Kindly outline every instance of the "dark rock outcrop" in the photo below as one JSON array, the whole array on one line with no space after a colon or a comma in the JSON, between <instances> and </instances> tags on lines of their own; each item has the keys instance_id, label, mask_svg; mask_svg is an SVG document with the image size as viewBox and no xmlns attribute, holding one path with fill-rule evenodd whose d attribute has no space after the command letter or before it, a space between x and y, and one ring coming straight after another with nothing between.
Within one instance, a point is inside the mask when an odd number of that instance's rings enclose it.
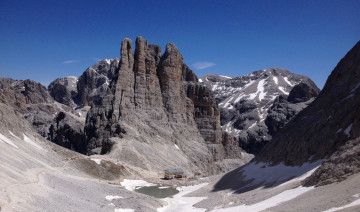
<instances>
[{"instance_id":1,"label":"dark rock outcrop","mask_svg":"<svg viewBox=\"0 0 360 212\"><path fill-rule=\"evenodd\" d=\"M91 106L93 101L102 96L106 94L107 90L112 79L115 73L119 63L119 59L115 58L116 59L105 59L98 62L91 67L87 68L83 74L79 77L77 85L77 96L73 99L75 103L81 107L86 106Z\"/></svg>"},{"instance_id":2,"label":"dark rock outcrop","mask_svg":"<svg viewBox=\"0 0 360 212\"><path fill-rule=\"evenodd\" d=\"M317 169L312 176L306 179L304 183L305 186L320 186L335 183L344 180L348 177L352 175L360 172L360 138L359 138L349 141L343 146L341 146L337 152L336 152Z\"/></svg>"},{"instance_id":3,"label":"dark rock outcrop","mask_svg":"<svg viewBox=\"0 0 360 212\"><path fill-rule=\"evenodd\" d=\"M27 111L28 104L52 103L54 101L44 86L31 80L15 80L8 78L0 78L0 90L6 102L18 110L23 113Z\"/></svg>"},{"instance_id":4,"label":"dark rock outcrop","mask_svg":"<svg viewBox=\"0 0 360 212\"><path fill-rule=\"evenodd\" d=\"M288 102L294 103L305 102L316 96L320 93L320 89L313 83L311 82L309 83L301 83L293 87L293 89L291 90L287 99Z\"/></svg>"},{"instance_id":5,"label":"dark rock outcrop","mask_svg":"<svg viewBox=\"0 0 360 212\"><path fill-rule=\"evenodd\" d=\"M57 144L64 147L75 151L81 153L86 154L86 149L85 140L86 138L84 132L84 123L78 120L78 117L74 117L74 115L70 113L61 112L57 114L54 120L54 123L50 126L49 130L48 139Z\"/></svg>"},{"instance_id":6,"label":"dark rock outcrop","mask_svg":"<svg viewBox=\"0 0 360 212\"><path fill-rule=\"evenodd\" d=\"M329 77L323 89L315 100L308 107L303 110L285 126L281 132L276 135L257 158L258 161L263 161L275 163L283 162L288 165L300 165L308 160L312 161L322 159L331 155L351 140L360 137L360 76L360 42L358 42L337 65Z\"/></svg>"},{"instance_id":7,"label":"dark rock outcrop","mask_svg":"<svg viewBox=\"0 0 360 212\"><path fill-rule=\"evenodd\" d=\"M58 102L66 105L72 107L76 106L74 100L78 94L77 87L78 78L74 77L67 77L63 78L59 78L50 83L49 87L48 85L48 90L50 94L54 99L54 100Z\"/></svg>"}]
</instances>

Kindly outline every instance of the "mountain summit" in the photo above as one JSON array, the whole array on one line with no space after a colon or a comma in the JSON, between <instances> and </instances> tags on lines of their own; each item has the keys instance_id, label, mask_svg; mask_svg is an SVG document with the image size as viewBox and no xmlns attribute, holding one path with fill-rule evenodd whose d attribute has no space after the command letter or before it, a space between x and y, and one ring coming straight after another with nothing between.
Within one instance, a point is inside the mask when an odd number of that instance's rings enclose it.
<instances>
[{"instance_id":1,"label":"mountain summit","mask_svg":"<svg viewBox=\"0 0 360 212\"><path fill-rule=\"evenodd\" d=\"M205 75L198 80L214 92L215 97L219 104L221 111L221 124L223 129L232 135L237 137L241 147L251 153L258 153L264 144L270 140L272 136L292 118L297 113L308 105L320 91L313 81L306 76L294 74L285 69L279 68L271 68L263 70L257 71L247 75L238 77L229 77L218 75ZM297 88L292 91L295 86Z\"/></svg>"}]
</instances>

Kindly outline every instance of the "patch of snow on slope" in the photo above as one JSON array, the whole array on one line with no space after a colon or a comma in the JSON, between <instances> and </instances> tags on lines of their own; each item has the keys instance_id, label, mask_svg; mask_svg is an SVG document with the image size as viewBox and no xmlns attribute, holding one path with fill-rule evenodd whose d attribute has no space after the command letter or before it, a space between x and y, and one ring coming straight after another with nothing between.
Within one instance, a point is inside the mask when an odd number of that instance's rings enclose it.
<instances>
[{"instance_id":1,"label":"patch of snow on slope","mask_svg":"<svg viewBox=\"0 0 360 212\"><path fill-rule=\"evenodd\" d=\"M9 139L5 136L0 133L0 141L2 141L16 148L18 148L18 146L16 145Z\"/></svg>"},{"instance_id":2,"label":"patch of snow on slope","mask_svg":"<svg viewBox=\"0 0 360 212\"><path fill-rule=\"evenodd\" d=\"M360 205L360 199L358 199L354 201L349 204L339 207L335 207L327 210L325 211L322 212L333 212L341 210L355 206L356 206Z\"/></svg>"},{"instance_id":3,"label":"patch of snow on slope","mask_svg":"<svg viewBox=\"0 0 360 212\"><path fill-rule=\"evenodd\" d=\"M167 198L161 199L168 203L169 204L165 206L156 210L159 212L177 212L181 211L192 212L205 212L206 210L207 209L193 207L193 205L207 198L205 197L184 197L185 195L197 190L209 184L207 183L203 183L197 185L191 186L187 186L179 187L176 189L180 191L180 192L172 197L173 198Z\"/></svg>"},{"instance_id":4,"label":"patch of snow on slope","mask_svg":"<svg viewBox=\"0 0 360 212\"><path fill-rule=\"evenodd\" d=\"M289 93L285 91L285 89L283 87L279 86L279 88L278 86L279 90L283 92L284 94L289 95Z\"/></svg>"},{"instance_id":5,"label":"patch of snow on slope","mask_svg":"<svg viewBox=\"0 0 360 212\"><path fill-rule=\"evenodd\" d=\"M235 99L234 104L240 101L243 97L243 95L240 95Z\"/></svg>"},{"instance_id":6,"label":"patch of snow on slope","mask_svg":"<svg viewBox=\"0 0 360 212\"><path fill-rule=\"evenodd\" d=\"M143 180L134 180L124 179L120 184L125 187L125 189L132 191L134 191L136 188L137 187L151 186L155 186L155 184L149 183Z\"/></svg>"},{"instance_id":7,"label":"patch of snow on slope","mask_svg":"<svg viewBox=\"0 0 360 212\"><path fill-rule=\"evenodd\" d=\"M274 188L269 190L270 191L277 188L281 187L288 184L296 182L300 182L304 180L314 173L316 170L317 169L318 169L320 165L317 166L304 174L298 177L291 180L285 182Z\"/></svg>"},{"instance_id":8,"label":"patch of snow on slope","mask_svg":"<svg viewBox=\"0 0 360 212\"><path fill-rule=\"evenodd\" d=\"M218 86L219 83L217 81L212 87L212 91L216 90Z\"/></svg>"},{"instance_id":9,"label":"patch of snow on slope","mask_svg":"<svg viewBox=\"0 0 360 212\"><path fill-rule=\"evenodd\" d=\"M275 76L273 76L273 81L276 83L274 84L278 84L278 78Z\"/></svg>"},{"instance_id":10,"label":"patch of snow on slope","mask_svg":"<svg viewBox=\"0 0 360 212\"><path fill-rule=\"evenodd\" d=\"M351 94L352 93L360 87L360 83L359 83L351 90Z\"/></svg>"},{"instance_id":11,"label":"patch of snow on slope","mask_svg":"<svg viewBox=\"0 0 360 212\"><path fill-rule=\"evenodd\" d=\"M261 101L266 96L266 92L264 92L265 88L264 90L265 80L266 79L261 79L263 80L260 80L257 88L259 93L259 101Z\"/></svg>"},{"instance_id":12,"label":"patch of snow on slope","mask_svg":"<svg viewBox=\"0 0 360 212\"><path fill-rule=\"evenodd\" d=\"M351 123L344 131L345 134L349 137L350 137L350 132L352 128L353 124Z\"/></svg>"},{"instance_id":13,"label":"patch of snow on slope","mask_svg":"<svg viewBox=\"0 0 360 212\"><path fill-rule=\"evenodd\" d=\"M203 82L203 80L202 79L198 79L198 82Z\"/></svg>"},{"instance_id":14,"label":"patch of snow on slope","mask_svg":"<svg viewBox=\"0 0 360 212\"><path fill-rule=\"evenodd\" d=\"M283 78L285 82L291 86L293 86L293 84L289 81L287 77L285 77Z\"/></svg>"},{"instance_id":15,"label":"patch of snow on slope","mask_svg":"<svg viewBox=\"0 0 360 212\"><path fill-rule=\"evenodd\" d=\"M24 139L25 142L30 144L38 148L43 150L43 148L41 147L29 138L24 134L23 133Z\"/></svg>"},{"instance_id":16,"label":"patch of snow on slope","mask_svg":"<svg viewBox=\"0 0 360 212\"><path fill-rule=\"evenodd\" d=\"M104 59L106 63L110 65L111 61L111 59Z\"/></svg>"},{"instance_id":17,"label":"patch of snow on slope","mask_svg":"<svg viewBox=\"0 0 360 212\"><path fill-rule=\"evenodd\" d=\"M245 85L242 89L244 89L250 86L255 82L257 81L250 80L250 82Z\"/></svg>"},{"instance_id":18,"label":"patch of snow on slope","mask_svg":"<svg viewBox=\"0 0 360 212\"><path fill-rule=\"evenodd\" d=\"M293 166L286 166L282 163L275 166L269 166L266 164L261 162L256 164L255 162L250 163L242 168L239 172L242 172L245 176L244 181L252 180L250 184L246 185L247 187L250 186L260 184L275 183L276 186L288 180L298 177L311 170L315 168L321 164L323 160L320 160L312 163L305 163L301 166L291 167Z\"/></svg>"},{"instance_id":19,"label":"patch of snow on slope","mask_svg":"<svg viewBox=\"0 0 360 212\"><path fill-rule=\"evenodd\" d=\"M178 149L179 151L179 149L178 145L174 144L176 149Z\"/></svg>"},{"instance_id":20,"label":"patch of snow on slope","mask_svg":"<svg viewBox=\"0 0 360 212\"><path fill-rule=\"evenodd\" d=\"M136 210L134 209L115 209L115 211L113 212L133 212Z\"/></svg>"},{"instance_id":21,"label":"patch of snow on slope","mask_svg":"<svg viewBox=\"0 0 360 212\"><path fill-rule=\"evenodd\" d=\"M302 186L289 190L287 190L279 194L269 198L257 203L250 205L242 205L228 208L220 209L216 209L212 211L214 212L233 212L244 211L259 212L278 205L282 203L293 199L315 188L313 187L303 187Z\"/></svg>"},{"instance_id":22,"label":"patch of snow on slope","mask_svg":"<svg viewBox=\"0 0 360 212\"><path fill-rule=\"evenodd\" d=\"M99 165L101 164L102 159L90 158L92 159L89 159L93 161Z\"/></svg>"},{"instance_id":23,"label":"patch of snow on slope","mask_svg":"<svg viewBox=\"0 0 360 212\"><path fill-rule=\"evenodd\" d=\"M111 201L115 199L121 199L124 197L118 196L109 195L105 197L108 201Z\"/></svg>"},{"instance_id":24,"label":"patch of snow on slope","mask_svg":"<svg viewBox=\"0 0 360 212\"><path fill-rule=\"evenodd\" d=\"M252 124L248 129L250 129L256 126L257 122L256 122Z\"/></svg>"},{"instance_id":25,"label":"patch of snow on slope","mask_svg":"<svg viewBox=\"0 0 360 212\"><path fill-rule=\"evenodd\" d=\"M354 97L354 94L352 93L340 101L345 101L347 99Z\"/></svg>"},{"instance_id":26,"label":"patch of snow on slope","mask_svg":"<svg viewBox=\"0 0 360 212\"><path fill-rule=\"evenodd\" d=\"M219 75L221 77L231 79L233 78L229 76Z\"/></svg>"},{"instance_id":27,"label":"patch of snow on slope","mask_svg":"<svg viewBox=\"0 0 360 212\"><path fill-rule=\"evenodd\" d=\"M226 103L225 103L223 107L226 108L231 107L230 101L231 102L234 98L235 97L231 97L231 99L230 97ZM220 106L220 105L219 104L219 106Z\"/></svg>"},{"instance_id":28,"label":"patch of snow on slope","mask_svg":"<svg viewBox=\"0 0 360 212\"><path fill-rule=\"evenodd\" d=\"M20 140L22 140L14 134L10 131L9 130L10 135Z\"/></svg>"},{"instance_id":29,"label":"patch of snow on slope","mask_svg":"<svg viewBox=\"0 0 360 212\"><path fill-rule=\"evenodd\" d=\"M248 99L252 100L253 99L257 96L257 93L254 93L250 94L250 95Z\"/></svg>"}]
</instances>

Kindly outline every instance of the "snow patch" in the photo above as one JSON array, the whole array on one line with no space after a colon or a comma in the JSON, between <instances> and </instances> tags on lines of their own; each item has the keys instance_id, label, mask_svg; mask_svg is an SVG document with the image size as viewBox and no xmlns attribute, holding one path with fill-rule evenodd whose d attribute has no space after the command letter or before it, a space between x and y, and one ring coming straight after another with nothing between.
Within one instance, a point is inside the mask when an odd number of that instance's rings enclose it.
<instances>
[{"instance_id":1,"label":"snow patch","mask_svg":"<svg viewBox=\"0 0 360 212\"><path fill-rule=\"evenodd\" d=\"M124 179L120 184L125 187L125 189L132 191L134 191L136 188L137 187L151 186L155 186L155 184L149 183L143 180L134 180Z\"/></svg>"},{"instance_id":2,"label":"snow patch","mask_svg":"<svg viewBox=\"0 0 360 212\"><path fill-rule=\"evenodd\" d=\"M229 76L219 75L221 77L231 79L233 78Z\"/></svg>"},{"instance_id":3,"label":"snow patch","mask_svg":"<svg viewBox=\"0 0 360 212\"><path fill-rule=\"evenodd\" d=\"M243 88L244 89L252 85L255 81L251 80L250 80L250 82L246 84Z\"/></svg>"},{"instance_id":4,"label":"snow patch","mask_svg":"<svg viewBox=\"0 0 360 212\"><path fill-rule=\"evenodd\" d=\"M274 83L278 85L278 78L275 76L273 76L273 81L276 82Z\"/></svg>"},{"instance_id":5,"label":"snow patch","mask_svg":"<svg viewBox=\"0 0 360 212\"><path fill-rule=\"evenodd\" d=\"M109 195L105 197L108 201L111 201L115 199L121 199L124 197L118 196Z\"/></svg>"},{"instance_id":6,"label":"snow patch","mask_svg":"<svg viewBox=\"0 0 360 212\"><path fill-rule=\"evenodd\" d=\"M257 88L259 93L259 101L261 101L266 96L266 92L264 92L264 89L265 79L261 80L260 81Z\"/></svg>"},{"instance_id":7,"label":"snow patch","mask_svg":"<svg viewBox=\"0 0 360 212\"><path fill-rule=\"evenodd\" d=\"M340 101L343 101L347 99L351 98L355 95L352 93Z\"/></svg>"},{"instance_id":8,"label":"snow patch","mask_svg":"<svg viewBox=\"0 0 360 212\"><path fill-rule=\"evenodd\" d=\"M157 188L161 189L165 189L170 187L167 186L162 186Z\"/></svg>"},{"instance_id":9,"label":"snow patch","mask_svg":"<svg viewBox=\"0 0 360 212\"><path fill-rule=\"evenodd\" d=\"M289 81L287 77L285 77L283 78L285 82L291 86L293 86L293 84Z\"/></svg>"},{"instance_id":10,"label":"snow patch","mask_svg":"<svg viewBox=\"0 0 360 212\"><path fill-rule=\"evenodd\" d=\"M89 159L93 161L99 165L101 164L102 159L90 158L92 159Z\"/></svg>"},{"instance_id":11,"label":"snow patch","mask_svg":"<svg viewBox=\"0 0 360 212\"><path fill-rule=\"evenodd\" d=\"M136 210L134 209L115 209L115 211L113 212L133 212Z\"/></svg>"},{"instance_id":12,"label":"snow patch","mask_svg":"<svg viewBox=\"0 0 360 212\"><path fill-rule=\"evenodd\" d=\"M334 207L325 211L322 212L333 212L348 208L355 206L356 206L360 205L360 199L358 199L354 201L349 204L339 207Z\"/></svg>"},{"instance_id":13,"label":"snow patch","mask_svg":"<svg viewBox=\"0 0 360 212\"><path fill-rule=\"evenodd\" d=\"M14 134L10 131L9 130L10 135L20 140L22 140Z\"/></svg>"},{"instance_id":14,"label":"snow patch","mask_svg":"<svg viewBox=\"0 0 360 212\"><path fill-rule=\"evenodd\" d=\"M111 59L104 59L106 63L110 65L111 61Z\"/></svg>"},{"instance_id":15,"label":"snow patch","mask_svg":"<svg viewBox=\"0 0 360 212\"><path fill-rule=\"evenodd\" d=\"M180 148L179 149L178 145L174 144L175 148L179 150Z\"/></svg>"},{"instance_id":16,"label":"snow patch","mask_svg":"<svg viewBox=\"0 0 360 212\"><path fill-rule=\"evenodd\" d=\"M240 95L235 99L234 104L238 102L242 99L242 97L244 96Z\"/></svg>"},{"instance_id":17,"label":"snow patch","mask_svg":"<svg viewBox=\"0 0 360 212\"><path fill-rule=\"evenodd\" d=\"M269 166L264 163L258 163L252 162L242 168L239 172L242 172L245 176L243 181L252 181L245 186L248 187L255 185L261 184L274 183L274 185L279 185L284 182L291 179L301 176L305 173L312 170L321 164L323 160L321 160L311 163L305 163L301 166L296 166L294 167L290 166L286 166L282 163L275 166Z\"/></svg>"},{"instance_id":18,"label":"snow patch","mask_svg":"<svg viewBox=\"0 0 360 212\"><path fill-rule=\"evenodd\" d=\"M29 138L24 134L23 133L24 140L25 142L34 146L38 148L43 150L43 148L41 147Z\"/></svg>"},{"instance_id":19,"label":"snow patch","mask_svg":"<svg viewBox=\"0 0 360 212\"><path fill-rule=\"evenodd\" d=\"M280 86L278 87L280 91L287 95L289 95L289 92L286 92L284 88Z\"/></svg>"},{"instance_id":20,"label":"snow patch","mask_svg":"<svg viewBox=\"0 0 360 212\"><path fill-rule=\"evenodd\" d=\"M320 165L302 175L298 177L283 183L278 186L275 187L275 188L268 190L270 191L277 188L281 187L288 184L296 182L300 182L311 176L316 170L317 169L318 169Z\"/></svg>"},{"instance_id":21,"label":"snow patch","mask_svg":"<svg viewBox=\"0 0 360 212\"><path fill-rule=\"evenodd\" d=\"M165 206L157 209L158 212L176 212L180 211L193 212L205 212L206 210L207 209L193 207L193 205L207 198L208 197L183 197L187 194L188 194L205 186L209 184L207 183L197 184L199 185L189 186L185 186L179 187L176 189L180 191L180 192L172 197L173 198L167 198L161 199L168 203L169 204Z\"/></svg>"},{"instance_id":22,"label":"snow patch","mask_svg":"<svg viewBox=\"0 0 360 212\"><path fill-rule=\"evenodd\" d=\"M293 199L315 188L313 187L303 187L301 186L296 188L282 192L279 194L272 197L251 205L242 205L228 208L220 209L216 209L212 211L215 212L231 212L246 211L257 212L265 210L269 208L274 207L282 203Z\"/></svg>"},{"instance_id":23,"label":"snow patch","mask_svg":"<svg viewBox=\"0 0 360 212\"><path fill-rule=\"evenodd\" d=\"M250 129L256 126L257 123L256 122L252 124L248 129Z\"/></svg>"},{"instance_id":24,"label":"snow patch","mask_svg":"<svg viewBox=\"0 0 360 212\"><path fill-rule=\"evenodd\" d=\"M349 137L350 137L350 132L352 128L353 124L351 123L344 131L345 134Z\"/></svg>"},{"instance_id":25,"label":"snow patch","mask_svg":"<svg viewBox=\"0 0 360 212\"><path fill-rule=\"evenodd\" d=\"M198 79L198 82L203 82L203 80L202 79Z\"/></svg>"},{"instance_id":26,"label":"snow patch","mask_svg":"<svg viewBox=\"0 0 360 212\"><path fill-rule=\"evenodd\" d=\"M358 198L360 197L360 194L357 194L353 195L353 197Z\"/></svg>"},{"instance_id":27,"label":"snow patch","mask_svg":"<svg viewBox=\"0 0 360 212\"><path fill-rule=\"evenodd\" d=\"M351 90L351 94L352 93L360 87L360 83L359 83Z\"/></svg>"},{"instance_id":28,"label":"snow patch","mask_svg":"<svg viewBox=\"0 0 360 212\"><path fill-rule=\"evenodd\" d=\"M18 146L16 145L9 139L5 136L0 133L0 141L2 141L16 148L18 148Z\"/></svg>"}]
</instances>

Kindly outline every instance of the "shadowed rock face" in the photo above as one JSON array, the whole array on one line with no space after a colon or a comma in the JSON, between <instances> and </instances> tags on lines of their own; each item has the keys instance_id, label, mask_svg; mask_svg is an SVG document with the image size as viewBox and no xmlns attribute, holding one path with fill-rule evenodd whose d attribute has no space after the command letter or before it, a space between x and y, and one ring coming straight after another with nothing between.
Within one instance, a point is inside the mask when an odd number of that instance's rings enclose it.
<instances>
[{"instance_id":1,"label":"shadowed rock face","mask_svg":"<svg viewBox=\"0 0 360 212\"><path fill-rule=\"evenodd\" d=\"M91 106L93 101L106 94L109 84L112 79L117 68L119 63L119 59L115 58L116 59L104 59L96 63L91 67L87 68L84 72L80 77L71 77L59 78L50 83L48 90L51 96L58 102L73 108L76 107Z\"/></svg>"},{"instance_id":2,"label":"shadowed rock face","mask_svg":"<svg viewBox=\"0 0 360 212\"><path fill-rule=\"evenodd\" d=\"M313 102L286 125L284 129L274 137L270 143L265 147L257 159L259 161L272 162L277 163L282 161L290 165L299 165L309 160L315 160L324 158L331 155L350 140L360 137L360 42L358 42L346 55L338 64L329 77L323 89L314 102Z\"/></svg>"},{"instance_id":3,"label":"shadowed rock face","mask_svg":"<svg viewBox=\"0 0 360 212\"><path fill-rule=\"evenodd\" d=\"M27 111L27 105L30 104L48 103L55 102L49 94L44 86L31 80L15 80L8 78L0 78L0 89L2 94L8 103L12 106L16 108L21 112Z\"/></svg>"},{"instance_id":4,"label":"shadowed rock face","mask_svg":"<svg viewBox=\"0 0 360 212\"><path fill-rule=\"evenodd\" d=\"M218 107L211 91L197 83L197 77L183 62L183 58L174 44L167 44L165 53L161 56L161 47L154 45L150 45L141 37L137 37L135 53L133 55L132 40L124 39L121 46L121 57L118 68L109 86L108 93L95 102L89 113L86 122L85 130L87 137L87 154L111 153L120 157L120 147L125 141L132 140L140 141L138 149L131 150L137 152L143 151L143 146L147 143L157 143L162 142L167 145L176 146L182 151L175 152L174 156L181 158L181 165L193 170L199 169L199 172L211 172L215 170L214 161L240 156L240 149L234 144L233 140L222 133L220 126L220 116ZM158 158L167 160L160 152ZM150 156L145 155L145 161ZM121 138L120 141L113 138Z\"/></svg>"},{"instance_id":5,"label":"shadowed rock face","mask_svg":"<svg viewBox=\"0 0 360 212\"><path fill-rule=\"evenodd\" d=\"M50 94L54 99L54 100L58 102L72 107L76 106L73 100L78 94L77 87L78 78L76 77L66 77L64 78L59 78L50 83L49 87L48 85L48 90Z\"/></svg>"},{"instance_id":6,"label":"shadowed rock face","mask_svg":"<svg viewBox=\"0 0 360 212\"><path fill-rule=\"evenodd\" d=\"M52 115L57 111L53 105L54 101L44 86L39 83L29 80L15 80L7 78L0 78L0 91L3 97L3 102L11 106L23 115L33 126L42 136L47 137L48 129L53 120Z\"/></svg>"},{"instance_id":7,"label":"shadowed rock face","mask_svg":"<svg viewBox=\"0 0 360 212\"><path fill-rule=\"evenodd\" d=\"M293 103L305 102L317 96L320 92L320 90L315 84L311 83L301 83L297 85L293 87L294 88L290 91L287 101Z\"/></svg>"}]
</instances>

